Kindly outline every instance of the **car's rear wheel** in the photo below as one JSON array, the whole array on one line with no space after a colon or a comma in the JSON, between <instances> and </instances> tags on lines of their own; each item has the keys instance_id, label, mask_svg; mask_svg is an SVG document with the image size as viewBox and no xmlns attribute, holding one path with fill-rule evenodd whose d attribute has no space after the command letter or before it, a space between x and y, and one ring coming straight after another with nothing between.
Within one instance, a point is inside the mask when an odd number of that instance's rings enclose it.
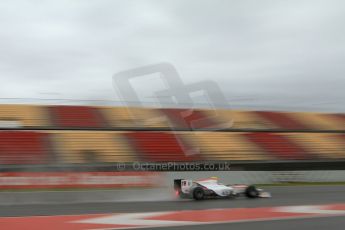
<instances>
[{"instance_id":1,"label":"car's rear wheel","mask_svg":"<svg viewBox=\"0 0 345 230\"><path fill-rule=\"evenodd\" d=\"M251 185L247 187L245 191L245 195L249 198L255 198L259 197L259 192L255 186L253 185Z\"/></svg>"},{"instance_id":2,"label":"car's rear wheel","mask_svg":"<svg viewBox=\"0 0 345 230\"><path fill-rule=\"evenodd\" d=\"M183 193L181 190L178 190L177 193L178 193L178 197L182 199L187 198L189 198L188 194Z\"/></svg>"},{"instance_id":3,"label":"car's rear wheel","mask_svg":"<svg viewBox=\"0 0 345 230\"><path fill-rule=\"evenodd\" d=\"M203 200L204 198L204 190L202 188L198 187L196 187L193 191L193 198L196 200Z\"/></svg>"}]
</instances>

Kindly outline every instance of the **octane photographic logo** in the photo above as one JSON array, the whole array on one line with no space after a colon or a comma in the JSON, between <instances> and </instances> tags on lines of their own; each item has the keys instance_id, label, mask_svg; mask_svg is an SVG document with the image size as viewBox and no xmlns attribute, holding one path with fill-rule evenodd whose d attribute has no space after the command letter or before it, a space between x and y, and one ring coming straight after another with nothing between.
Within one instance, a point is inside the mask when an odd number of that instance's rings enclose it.
<instances>
[{"instance_id":1,"label":"octane photographic logo","mask_svg":"<svg viewBox=\"0 0 345 230\"><path fill-rule=\"evenodd\" d=\"M208 129L217 130L231 127L233 122L231 118L220 118L216 107L222 107L229 108L226 98L217 83L211 80L200 81L192 84L184 84L181 77L174 66L169 63L159 63L157 64L149 65L120 72L113 75L113 87L118 94L121 100L127 108L132 121L151 123L157 121L164 121L169 124L169 128L173 131L178 131L175 125L161 113L155 117L151 117L144 121L138 114L129 109L135 102L136 107L146 108L143 102L139 96L131 80L142 78L152 74L158 74L159 78L164 84L166 88L158 90L152 90L153 98L156 99L158 109L168 108L180 108L179 112L175 114L175 121L178 120L180 124L192 130L203 130ZM191 93L202 92L204 97L208 99L207 108L207 116L199 117L201 116L193 116L196 106ZM180 144L186 156L199 153L199 150L194 147L186 147L175 134L176 141ZM210 120L215 121L210 124ZM147 85L151 84L148 80Z\"/></svg>"}]
</instances>

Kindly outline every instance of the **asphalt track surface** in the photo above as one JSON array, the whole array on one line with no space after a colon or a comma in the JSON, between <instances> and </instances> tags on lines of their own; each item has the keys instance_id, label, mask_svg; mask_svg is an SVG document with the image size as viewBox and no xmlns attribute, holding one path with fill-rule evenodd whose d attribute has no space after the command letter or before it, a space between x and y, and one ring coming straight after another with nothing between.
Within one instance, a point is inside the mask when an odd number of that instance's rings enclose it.
<instances>
[{"instance_id":1,"label":"asphalt track surface","mask_svg":"<svg viewBox=\"0 0 345 230\"><path fill-rule=\"evenodd\" d=\"M129 213L186 210L197 210L227 208L245 208L286 206L297 205L315 205L328 204L345 203L345 186L292 186L290 187L267 187L266 190L271 192L273 197L269 199L250 199L242 198L227 200L207 200L203 201L183 200L177 200L149 202L142 201L138 202L97 203L61 204L35 204L4 206L0 206L0 217L31 216L89 214L104 213ZM262 229L269 230L274 229L285 230L289 229L317 230L332 229L336 230L345 229L345 216L333 216L331 217L323 217L282 220L274 220L254 222L232 223L188 226L155 228L168 230L171 229L208 229L211 227L215 229L234 229L243 230Z\"/></svg>"}]
</instances>

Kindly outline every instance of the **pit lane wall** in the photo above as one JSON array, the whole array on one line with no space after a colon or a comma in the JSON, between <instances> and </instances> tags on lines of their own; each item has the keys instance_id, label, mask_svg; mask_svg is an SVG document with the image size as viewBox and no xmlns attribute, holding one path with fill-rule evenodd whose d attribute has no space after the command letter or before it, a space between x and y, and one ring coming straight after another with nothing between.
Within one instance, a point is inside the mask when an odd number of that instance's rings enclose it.
<instances>
[{"instance_id":1,"label":"pit lane wall","mask_svg":"<svg viewBox=\"0 0 345 230\"><path fill-rule=\"evenodd\" d=\"M160 173L148 172L8 172L4 173L0 173L0 189L22 189L59 189L102 188L135 188L158 187L163 183L163 177Z\"/></svg>"},{"instance_id":2,"label":"pit lane wall","mask_svg":"<svg viewBox=\"0 0 345 230\"><path fill-rule=\"evenodd\" d=\"M120 188L147 188L170 187L173 180L178 178L183 179L190 179L197 180L202 178L217 177L223 182L227 184L235 183L252 184L270 184L286 182L345 182L345 170L334 170L330 171L321 170L317 171L208 171L170 172L14 172L0 173L0 191L8 189L12 190L43 189L76 189L111 188L115 189Z\"/></svg>"}]
</instances>

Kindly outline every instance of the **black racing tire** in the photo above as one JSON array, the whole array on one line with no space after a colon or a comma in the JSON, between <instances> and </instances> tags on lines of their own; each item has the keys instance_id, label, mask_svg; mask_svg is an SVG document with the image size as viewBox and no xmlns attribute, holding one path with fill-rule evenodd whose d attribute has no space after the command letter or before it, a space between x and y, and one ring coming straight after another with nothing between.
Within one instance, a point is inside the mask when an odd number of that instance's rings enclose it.
<instances>
[{"instance_id":1,"label":"black racing tire","mask_svg":"<svg viewBox=\"0 0 345 230\"><path fill-rule=\"evenodd\" d=\"M245 193L246 197L251 198L258 198L259 196L259 192L255 186L253 185L251 185L247 187L245 191Z\"/></svg>"},{"instance_id":2,"label":"black racing tire","mask_svg":"<svg viewBox=\"0 0 345 230\"><path fill-rule=\"evenodd\" d=\"M200 187L196 187L193 191L193 198L196 200L203 200L204 198L204 190Z\"/></svg>"}]
</instances>

